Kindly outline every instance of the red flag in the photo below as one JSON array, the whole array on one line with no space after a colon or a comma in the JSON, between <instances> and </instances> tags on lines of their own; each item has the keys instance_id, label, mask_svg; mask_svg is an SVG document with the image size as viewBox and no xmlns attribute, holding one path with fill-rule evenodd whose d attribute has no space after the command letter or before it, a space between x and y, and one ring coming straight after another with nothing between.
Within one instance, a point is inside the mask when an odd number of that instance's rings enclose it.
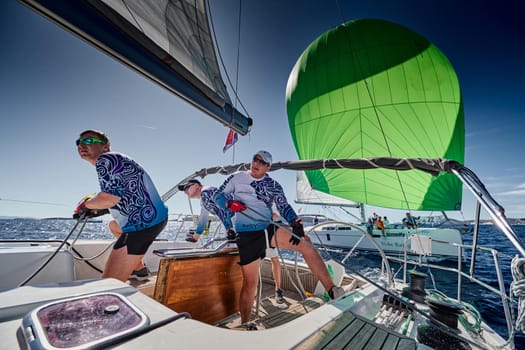
<instances>
[{"instance_id":1,"label":"red flag","mask_svg":"<svg viewBox=\"0 0 525 350\"><path fill-rule=\"evenodd\" d=\"M238 136L236 132L232 129L230 129L228 134L226 140L225 144L223 148L223 153L231 147L237 142L238 138Z\"/></svg>"}]
</instances>

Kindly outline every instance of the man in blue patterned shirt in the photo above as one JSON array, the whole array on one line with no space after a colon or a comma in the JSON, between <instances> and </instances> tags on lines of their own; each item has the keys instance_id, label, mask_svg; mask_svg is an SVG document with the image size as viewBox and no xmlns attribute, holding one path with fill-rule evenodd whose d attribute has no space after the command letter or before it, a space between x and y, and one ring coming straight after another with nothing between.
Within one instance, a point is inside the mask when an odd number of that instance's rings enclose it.
<instances>
[{"instance_id":1,"label":"man in blue patterned shirt","mask_svg":"<svg viewBox=\"0 0 525 350\"><path fill-rule=\"evenodd\" d=\"M204 232L210 212L220 219L224 226L229 240L234 240L236 236L231 219L234 213L229 209L225 208L225 203L227 199L222 193L218 192L217 188L208 186L203 186L198 180L192 179L178 185L178 189L186 194L189 198L196 199L200 199L201 209L198 223L192 241L197 242L200 235Z\"/></svg>"},{"instance_id":2,"label":"man in blue patterned shirt","mask_svg":"<svg viewBox=\"0 0 525 350\"><path fill-rule=\"evenodd\" d=\"M331 298L336 298L344 294L342 288L334 285L326 266L319 254L310 243L309 237L305 236L302 222L293 209L288 203L281 185L267 174L271 167L272 157L269 152L261 150L254 155L251 164L250 170L238 172L230 176L218 189L227 197L231 196L232 199L226 201L225 207L235 212L235 230L238 235L237 243L239 250L243 281L240 298L240 307L241 321L250 330L255 326L249 323L250 316L259 277L259 264L261 259L265 257L266 244L265 233L266 229L272 249L275 245L280 249L288 249L300 252L313 273L317 276L329 294ZM284 226L279 228L272 224L272 207L273 203L282 218L288 222L291 227Z\"/></svg>"},{"instance_id":3,"label":"man in blue patterned shirt","mask_svg":"<svg viewBox=\"0 0 525 350\"><path fill-rule=\"evenodd\" d=\"M108 259L102 275L103 278L115 278L125 282L135 267L139 265L144 255L151 244L167 224L168 211L150 177L141 165L122 153L111 152L109 139L105 133L97 130L87 130L82 132L76 142L78 152L80 157L96 167L101 191L94 196L83 201L77 208L76 213L81 217L89 216L93 212L103 209L108 209L120 228L122 233L116 242Z\"/></svg>"}]
</instances>

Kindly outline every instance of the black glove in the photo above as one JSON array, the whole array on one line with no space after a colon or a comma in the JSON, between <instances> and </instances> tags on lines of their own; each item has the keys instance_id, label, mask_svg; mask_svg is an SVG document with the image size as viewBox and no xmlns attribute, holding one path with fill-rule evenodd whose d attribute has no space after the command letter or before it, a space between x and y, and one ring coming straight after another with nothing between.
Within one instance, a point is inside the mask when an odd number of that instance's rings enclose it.
<instances>
[{"instance_id":1,"label":"black glove","mask_svg":"<svg viewBox=\"0 0 525 350\"><path fill-rule=\"evenodd\" d=\"M231 228L227 230L227 239L231 241L235 241L237 237L237 235L234 229L232 228Z\"/></svg>"},{"instance_id":2,"label":"black glove","mask_svg":"<svg viewBox=\"0 0 525 350\"><path fill-rule=\"evenodd\" d=\"M109 214L109 210L107 209L91 209L86 207L85 202L90 199L94 196L93 194L89 194L82 198L78 205L73 214L73 218L75 219L84 218L92 218L100 216L107 214Z\"/></svg>"},{"instance_id":3,"label":"black glove","mask_svg":"<svg viewBox=\"0 0 525 350\"><path fill-rule=\"evenodd\" d=\"M227 200L226 205L226 207L232 211L233 213L240 212L246 210L246 207L243 202L235 200Z\"/></svg>"},{"instance_id":4,"label":"black glove","mask_svg":"<svg viewBox=\"0 0 525 350\"><path fill-rule=\"evenodd\" d=\"M304 231L302 220L298 219L300 218L296 218L289 223L292 228L293 235L291 237L289 241L293 245L298 245L301 241L300 237L304 237L305 234Z\"/></svg>"},{"instance_id":5,"label":"black glove","mask_svg":"<svg viewBox=\"0 0 525 350\"><path fill-rule=\"evenodd\" d=\"M87 210L76 213L78 212L74 212L73 217L74 219L85 218L94 218L96 217L105 215L110 213L108 209L94 209L84 208Z\"/></svg>"},{"instance_id":6,"label":"black glove","mask_svg":"<svg viewBox=\"0 0 525 350\"><path fill-rule=\"evenodd\" d=\"M185 240L188 242L195 243L198 241L198 238L195 238L196 234L195 230L191 229L190 229L186 236Z\"/></svg>"}]
</instances>

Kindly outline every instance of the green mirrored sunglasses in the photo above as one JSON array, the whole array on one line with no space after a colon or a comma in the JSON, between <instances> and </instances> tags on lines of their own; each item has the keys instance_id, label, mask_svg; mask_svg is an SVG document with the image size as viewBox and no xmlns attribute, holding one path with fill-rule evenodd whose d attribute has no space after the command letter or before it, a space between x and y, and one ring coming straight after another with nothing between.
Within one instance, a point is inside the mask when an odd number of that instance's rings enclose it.
<instances>
[{"instance_id":1,"label":"green mirrored sunglasses","mask_svg":"<svg viewBox=\"0 0 525 350\"><path fill-rule=\"evenodd\" d=\"M96 143L106 144L106 141L97 138L91 137L87 137L89 138L80 138L76 140L76 145L79 146L80 144L89 145Z\"/></svg>"}]
</instances>

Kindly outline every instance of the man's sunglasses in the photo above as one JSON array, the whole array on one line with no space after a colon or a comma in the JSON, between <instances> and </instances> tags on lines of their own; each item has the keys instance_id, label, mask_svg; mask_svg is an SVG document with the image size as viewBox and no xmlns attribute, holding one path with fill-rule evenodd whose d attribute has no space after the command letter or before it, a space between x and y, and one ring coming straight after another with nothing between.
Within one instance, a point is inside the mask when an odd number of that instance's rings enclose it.
<instances>
[{"instance_id":1,"label":"man's sunglasses","mask_svg":"<svg viewBox=\"0 0 525 350\"><path fill-rule=\"evenodd\" d=\"M268 166L270 164L266 162L260 158L256 156L254 156L252 160L254 162L256 162L262 165Z\"/></svg>"},{"instance_id":2,"label":"man's sunglasses","mask_svg":"<svg viewBox=\"0 0 525 350\"><path fill-rule=\"evenodd\" d=\"M183 191L184 192L194 185L196 183L189 183L191 184L186 184L188 185L184 186Z\"/></svg>"},{"instance_id":3,"label":"man's sunglasses","mask_svg":"<svg viewBox=\"0 0 525 350\"><path fill-rule=\"evenodd\" d=\"M78 146L81 144L86 145L90 145L96 143L106 144L107 142L103 140L97 138L91 137L87 137L89 138L80 138L76 140L76 145Z\"/></svg>"}]
</instances>

